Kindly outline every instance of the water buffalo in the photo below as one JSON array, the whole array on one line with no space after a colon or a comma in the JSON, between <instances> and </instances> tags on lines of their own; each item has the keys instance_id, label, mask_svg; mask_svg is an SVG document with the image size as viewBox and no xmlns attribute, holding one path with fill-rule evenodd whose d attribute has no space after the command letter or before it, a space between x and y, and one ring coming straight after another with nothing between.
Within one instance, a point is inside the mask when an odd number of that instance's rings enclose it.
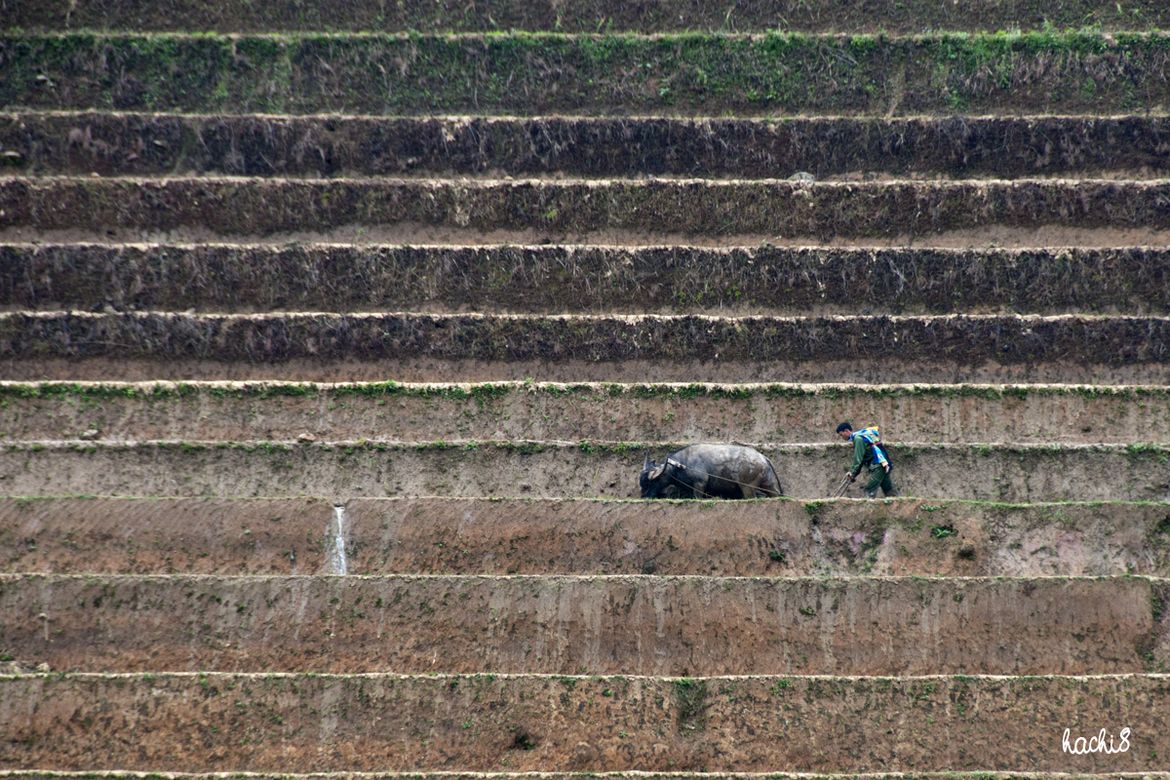
<instances>
[{"instance_id":1,"label":"water buffalo","mask_svg":"<svg viewBox=\"0 0 1170 780\"><path fill-rule=\"evenodd\" d=\"M668 456L664 464L659 465L646 456L640 476L641 497L646 498L744 498L782 496L783 492L777 475L769 459L758 451L748 446L728 444L694 444L686 447Z\"/></svg>"}]
</instances>

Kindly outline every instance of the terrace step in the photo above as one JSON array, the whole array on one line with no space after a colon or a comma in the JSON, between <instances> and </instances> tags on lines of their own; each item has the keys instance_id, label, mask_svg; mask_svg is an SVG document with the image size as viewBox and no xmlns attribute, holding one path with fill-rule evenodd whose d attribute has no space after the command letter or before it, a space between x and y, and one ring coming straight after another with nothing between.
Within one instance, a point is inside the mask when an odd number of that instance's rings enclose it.
<instances>
[{"instance_id":1,"label":"terrace step","mask_svg":"<svg viewBox=\"0 0 1170 780\"><path fill-rule=\"evenodd\" d=\"M879 421L890 442L1057 444L1130 444L1150 439L1153 431L1170 429L1170 386L1028 385L948 385L648 384L519 382L442 384L359 383L349 384L196 382L174 383L0 382L0 437L12 440L61 440L90 438L106 441L157 440L357 440L366 437L394 440L550 440L827 442L839 421L852 420L860 426Z\"/></svg>"},{"instance_id":2,"label":"terrace step","mask_svg":"<svg viewBox=\"0 0 1170 780\"><path fill-rule=\"evenodd\" d=\"M317 381L385 381L389 372L396 381L482 381L536 379L544 381L683 381L946 382L1077 382L1170 383L1170 317L1031 316L993 315L793 317L733 317L637 315L479 315L278 313L255 315L227 315L151 312L112 314L40 312L0 314L0 357L8 380L291 379Z\"/></svg>"},{"instance_id":3,"label":"terrace step","mask_svg":"<svg viewBox=\"0 0 1170 780\"><path fill-rule=\"evenodd\" d=\"M465 772L441 771L400 773L378 772L379 780L574 780L580 773L534 772ZM7 780L105 780L141 780L143 773L120 771L56 772L49 770L0 770L0 778ZM963 777L964 773L931 773L927 772L887 774L880 773L816 775L768 772L768 776L777 780L862 780L944 780ZM980 772L988 780L1011 780L1016 777L1031 780L1108 780L1124 773L1091 774L1081 773L1013 773ZM707 774L678 772L660 773L634 771L592 773L606 780L710 780ZM356 774L347 772L332 773L322 772L310 775L281 773L280 777L290 780L354 780ZM216 780L219 775L184 772L155 773L162 780ZM742 773L720 772L720 776L732 780L759 780L758 773ZM1146 772L1140 776L1151 780L1166 780L1170 773ZM260 774L259 778L275 778L271 775Z\"/></svg>"},{"instance_id":4,"label":"terrace step","mask_svg":"<svg viewBox=\"0 0 1170 780\"><path fill-rule=\"evenodd\" d=\"M706 236L707 240L756 243L783 236L788 243L839 240L908 242L917 239L995 242L1000 233L1028 235L1034 247L1045 235L1036 231L1105 232L1110 247L1128 243L1158 245L1157 237L1170 230L1170 211L1160 205L1170 198L1170 180L1137 181L1075 180L909 181L818 183L766 180L487 180L179 178L44 178L0 177L0 236L6 240L81 240L97 234L116 239L156 236L165 240L265 237L268 241L328 238L332 231L372 231L370 240L393 243L396 232L411 238L405 243L538 243L545 238L580 243L611 243L596 238L641 235L640 243L672 243L682 236Z\"/></svg>"},{"instance_id":5,"label":"terrace step","mask_svg":"<svg viewBox=\"0 0 1170 780\"><path fill-rule=\"evenodd\" d=\"M0 343L0 508L0 780L435 780L719 780L955 780L1170 779L1170 447L1147 442L1170 422L1170 254L1170 32L1170 7L1160 0L939 3L916 0L637 1L295 0L50 0L0 3ZM894 439L895 477L904 494L1041 502L1015 505L949 500L628 501L645 451L659 457L689 439L760 441L791 495L832 495L850 456L829 431L845 418L879 421ZM166 378L281 378L280 385L164 384ZM1110 748L1072 756L1061 740L1102 734ZM768 381L771 385L613 385L614 381ZM370 385L315 386L303 380L371 379ZM142 384L76 385L86 378L143 379ZM842 385L929 380L930 387Z\"/></svg>"},{"instance_id":6,"label":"terrace step","mask_svg":"<svg viewBox=\"0 0 1170 780\"><path fill-rule=\"evenodd\" d=\"M628 677L322 675L153 674L0 676L0 719L8 736L4 768L78 770L307 772L431 770L588 771L768 771L780 765L793 772L1064 771L1075 760L1078 772L1161 771L1170 747L1170 677L1163 675L1068 677L722 677L693 679ZM1062 737L1096 736L1102 727L1124 753L1071 756L1062 750Z\"/></svg>"},{"instance_id":7,"label":"terrace step","mask_svg":"<svg viewBox=\"0 0 1170 780\"><path fill-rule=\"evenodd\" d=\"M1170 580L1133 578L1081 579L823 579L632 576L437 576L345 577L102 576L86 575L0 575L0 605L7 618L0 649L27 670L46 663L54 670L101 672L232 671L454 673L478 672L691 675L756 674L916 675L921 674L1070 674L1133 673L1170 670Z\"/></svg>"},{"instance_id":8,"label":"terrace step","mask_svg":"<svg viewBox=\"0 0 1170 780\"><path fill-rule=\"evenodd\" d=\"M692 118L650 117L411 117L169 114L124 112L0 112L0 162L7 171L29 174L159 175L195 172L265 176L400 175L627 176L632 175L755 178L785 178L804 171L819 179L895 177L971 177L1072 176L1120 178L1167 175L1170 117L1154 115L880 117Z\"/></svg>"},{"instance_id":9,"label":"terrace step","mask_svg":"<svg viewBox=\"0 0 1170 780\"><path fill-rule=\"evenodd\" d=\"M0 483L8 496L129 495L233 497L327 496L336 499L388 496L527 497L630 497L638 495L638 475L645 452L660 457L681 445L663 443L445 442L351 442L329 443L261 442L153 442L122 444L75 442L0 443ZM1163 446L1068 445L1037 447L1010 445L898 445L895 480L904 496L1024 502L1072 500L1091 501L1170 500L1170 452ZM848 448L838 445L758 445L774 462L786 496L811 499L833 496L851 460ZM848 496L861 496L855 485Z\"/></svg>"},{"instance_id":10,"label":"terrace step","mask_svg":"<svg viewBox=\"0 0 1170 780\"><path fill-rule=\"evenodd\" d=\"M356 0L332 4L277 0L261 10L245 0L220 1L184 0L169 3L165 10L146 0L44 0L32 4L19 3L7 9L5 23L13 27L44 29L212 30L228 32L262 32L274 30L484 31L517 30L570 32L727 30L768 31L777 29L814 32L851 31L917 32L923 30L978 30L1087 27L1118 31L1170 25L1170 13L1159 0L1135 0L1122 5L1101 0L1066 0L1055 6L1022 0L990 4L950 5L924 0L869 5L839 0L811 5L800 0L740 3L730 7L705 0L683 3L654 0L633 5L615 0L588 0L565 4L549 0L512 0L481 6L446 0L439 2L406 1L388 5L378 0Z\"/></svg>"},{"instance_id":11,"label":"terrace step","mask_svg":"<svg viewBox=\"0 0 1170 780\"><path fill-rule=\"evenodd\" d=\"M316 573L330 570L332 503L321 498L234 500L140 498L133 499L21 497L0 499L0 570L7 572L149 572L280 574Z\"/></svg>"},{"instance_id":12,"label":"terrace step","mask_svg":"<svg viewBox=\"0 0 1170 780\"><path fill-rule=\"evenodd\" d=\"M580 773L534 772L442 772L377 772L379 780L574 780ZM143 773L120 771L55 772L50 770L0 770L0 779L9 780L141 780ZM777 772L768 772L768 777L778 780L882 780L944 780L962 778L965 773L934 773L926 772L887 774L882 773L814 775ZM1044 773L1012 773L980 772L987 780L1012 780L1019 777L1028 780L1108 780L1124 773L1093 774L1062 772L1054 776ZM709 780L708 774L678 772L660 773L634 771L592 773L605 780ZM290 780L354 780L356 774L348 772L316 772L309 775L282 772L280 777ZM183 772L156 773L161 780L217 780L218 775ZM719 772L728 780L760 780L757 773ZM1160 772L1144 772L1140 777L1152 780L1166 780L1170 773ZM270 775L259 774L260 779L275 778Z\"/></svg>"},{"instance_id":13,"label":"terrace step","mask_svg":"<svg viewBox=\"0 0 1170 780\"><path fill-rule=\"evenodd\" d=\"M580 773L536 772L458 772L449 770L434 772L377 772L379 780L574 780ZM801 773L767 772L768 777L778 780L921 780L945 780L975 773L931 773L927 772L886 774L880 773L839 773L816 775ZM0 778L7 780L115 780L141 780L143 773L120 771L55 772L50 770L0 770ZM1084 773L980 772L987 780L1103 780L1126 775L1122 773L1090 774ZM709 780L709 774L705 773L627 771L591 773L605 780ZM311 774L280 773L279 777L291 780L354 780L358 775L348 772L316 772ZM186 772L153 773L163 780L214 780L220 775ZM759 780L759 773L719 772L728 780ZM1139 776L1151 780L1166 780L1170 773L1160 772L1144 772ZM258 778L275 780L275 775L259 773Z\"/></svg>"},{"instance_id":14,"label":"terrace step","mask_svg":"<svg viewBox=\"0 0 1170 780\"><path fill-rule=\"evenodd\" d=\"M752 247L748 248L576 246L429 246L318 244L17 244L0 244L0 306L3 310L128 309L251 312L278 310L351 312L377 310L506 313L703 313L725 315L776 314L810 316L839 314L993 312L1170 314L1170 300L1165 293L1170 250L1159 247L981 249Z\"/></svg>"},{"instance_id":15,"label":"terrace step","mask_svg":"<svg viewBox=\"0 0 1170 780\"><path fill-rule=\"evenodd\" d=\"M1165 74L1170 38L1164 33L1042 32L1008 34L838 35L684 33L651 36L508 33L479 35L367 34L216 35L212 34L0 33L0 60L6 63L6 78L0 84L0 106L15 107L250 113L492 114L650 114L767 116L800 113L876 115L957 114L1164 113L1170 106L1170 83Z\"/></svg>"},{"instance_id":16,"label":"terrace step","mask_svg":"<svg viewBox=\"0 0 1170 780\"><path fill-rule=\"evenodd\" d=\"M624 574L766 576L938 575L943 576L1170 576L1170 503L1126 503L1005 505L951 501L756 501L728 503L560 499L355 499L346 502L340 524L333 504L321 499L243 499L0 498L0 571L58 573L315 574L336 571L339 537L349 575L426 574Z\"/></svg>"}]
</instances>

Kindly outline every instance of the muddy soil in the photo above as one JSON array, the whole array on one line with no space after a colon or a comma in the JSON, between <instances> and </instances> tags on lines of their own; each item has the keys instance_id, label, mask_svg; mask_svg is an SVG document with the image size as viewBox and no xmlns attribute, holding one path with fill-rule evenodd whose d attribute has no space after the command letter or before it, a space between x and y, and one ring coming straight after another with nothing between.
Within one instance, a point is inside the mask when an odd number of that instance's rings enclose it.
<instances>
[{"instance_id":1,"label":"muddy soil","mask_svg":"<svg viewBox=\"0 0 1170 780\"><path fill-rule=\"evenodd\" d=\"M1170 680L1160 675L1077 677L740 677L720 678L570 677L479 675L450 677L152 674L130 675L0 677L0 696L10 741L1 763L5 768L51 766L57 769L179 771L197 765L207 771L305 772L426 770L455 765L467 770L610 770L767 771L779 765L791 771L900 772L984 770L1062 771L1073 763L1060 746L1064 728L1084 736L1131 727L1128 752L1076 756L1077 771L1102 772L1161 771L1170 748Z\"/></svg>"},{"instance_id":2,"label":"muddy soil","mask_svg":"<svg viewBox=\"0 0 1170 780\"><path fill-rule=\"evenodd\" d=\"M1131 364L1124 365L1047 363L973 365L969 363L902 361L892 357L880 361L833 359L810 362L729 363L710 360L659 362L627 360L611 363L572 360L513 360L505 362L475 360L400 359L392 363L349 360L291 359L276 363L199 360L149 360L94 358L0 360L0 374L6 379L25 382L58 381L115 381L366 382L515 382L540 381L578 383L582 382L661 383L765 383L778 382L882 384L887 383L1099 383L1103 385L1170 384L1170 371L1165 363Z\"/></svg>"},{"instance_id":3,"label":"muddy soil","mask_svg":"<svg viewBox=\"0 0 1170 780\"><path fill-rule=\"evenodd\" d=\"M327 526L333 512L331 503L320 499L268 500L64 499L25 498L0 500L0 567L5 571L184 573L310 574L327 570Z\"/></svg>"},{"instance_id":4,"label":"muddy soil","mask_svg":"<svg viewBox=\"0 0 1170 780\"><path fill-rule=\"evenodd\" d=\"M463 772L446 770L433 772L409 772L414 780L574 780L579 773L557 772ZM4 777L28 780L123 780L135 774L116 770L98 771L63 772L48 770L0 771ZM661 773L634 771L630 772L606 772L606 776L616 780L701 780L700 775L683 772L667 772ZM774 780L870 780L874 774L834 773L830 774L769 772L768 776ZM308 780L359 780L373 776L382 780L395 780L399 775L395 773L381 772L357 774L345 771L332 773L305 773L298 776ZM989 780L1011 780L1026 773L1011 772L980 772ZM1060 776L1066 780L1095 780L1096 775L1073 772L1062 772ZM939 773L907 773L900 775L908 780L935 780ZM214 780L218 775L193 772L181 773L191 780ZM1170 774L1163 772L1144 772L1141 776L1147 780L1165 780ZM738 778L748 779L737 773L722 772L721 776L734 780ZM264 773L256 773L261 778L276 780L277 776Z\"/></svg>"},{"instance_id":5,"label":"muddy soil","mask_svg":"<svg viewBox=\"0 0 1170 780\"><path fill-rule=\"evenodd\" d=\"M1170 314L1164 283L1170 253L1162 248L1000 250L772 248L709 249L697 247L432 246L258 245L0 244L0 310L265 312L284 311L469 313L791 315L1002 313Z\"/></svg>"},{"instance_id":6,"label":"muddy soil","mask_svg":"<svg viewBox=\"0 0 1170 780\"><path fill-rule=\"evenodd\" d=\"M681 675L762 674L914 675L923 674L1088 674L1154 671L1170 667L1170 620L1157 621L1150 605L1170 597L1170 580L1119 579L962 580L950 579L735 579L723 577L483 577L163 577L0 575L0 607L6 615L5 651L29 670L44 662L57 671L144 671L429 672L568 673Z\"/></svg>"},{"instance_id":7,"label":"muddy soil","mask_svg":"<svg viewBox=\"0 0 1170 780\"><path fill-rule=\"evenodd\" d=\"M480 442L412 443L353 442L328 444L181 442L118 445L86 442L0 445L0 490L14 496L106 495L110 496L283 497L320 496L336 502L361 497L410 496L518 497L546 498L638 496L638 477L645 452L660 460L679 446L660 443ZM1164 447L1083 446L1023 447L1008 445L906 445L898 447L894 478L903 496L1021 502L1076 500L1170 500L1170 463ZM773 461L786 496L809 499L832 497L852 460L846 445L759 445ZM846 495L860 497L860 479Z\"/></svg>"},{"instance_id":8,"label":"muddy soil","mask_svg":"<svg viewBox=\"0 0 1170 780\"><path fill-rule=\"evenodd\" d=\"M974 366L962 363L926 364L887 360L881 362L834 360L811 363L774 362L758 364L729 364L710 362L675 362L668 364L631 361L604 363L577 361L448 361L421 359L396 361L391 369L386 364L352 361L289 360L278 363L249 363L188 360L157 361L122 359L30 359L0 363L0 373L7 379L22 381L202 381L427 382L495 382L539 380L557 382L677 382L744 382L765 383L779 380L810 383L1002 383L1107 383L1111 385L1169 384L1170 376L1164 364L1130 365L1125 366L1048 364Z\"/></svg>"},{"instance_id":9,"label":"muddy soil","mask_svg":"<svg viewBox=\"0 0 1170 780\"><path fill-rule=\"evenodd\" d=\"M804 173L819 179L940 178L1050 176L1066 175L1120 179L1164 176L1169 170L1170 119L1164 116L991 117L965 116L896 118L806 117L770 119L631 117L572 118L406 117L185 115L113 112L18 112L0 116L0 162L6 171L43 175L61 174L140 175L203 173L264 176L438 175L639 177L666 176L782 178Z\"/></svg>"},{"instance_id":10,"label":"muddy soil","mask_svg":"<svg viewBox=\"0 0 1170 780\"><path fill-rule=\"evenodd\" d=\"M816 444L836 441L832 431L841 420L853 420L858 426L879 423L889 442L1054 444L1061 443L1156 443L1156 431L1170 429L1170 390L1162 387L1112 387L1053 385L948 385L894 386L820 385L667 385L513 383L414 385L198 384L150 383L77 384L63 383L0 385L0 435L11 440L293 440L299 437L328 441L374 438L403 441L460 440L739 441Z\"/></svg>"},{"instance_id":11,"label":"muddy soil","mask_svg":"<svg viewBox=\"0 0 1170 780\"><path fill-rule=\"evenodd\" d=\"M67 379L270 378L263 364L277 364L279 375L314 381L339 364L354 363L377 380L418 381L525 379L583 381L839 381L844 382L1083 381L1087 374L1101 381L1167 384L1170 357L1170 317L1138 317L966 315L954 316L750 317L579 315L434 315L399 313L343 315L322 313L246 315L204 315L172 313L95 314L49 312L0 314L0 365L12 380L58 379L46 369L59 360ZM218 363L235 366L208 376L203 372ZM372 377L334 375L326 378L345 381ZM80 360L105 371L95 377ZM139 376L137 367L149 366L153 376ZM641 377L626 376L630 369L644 369ZM464 375L450 377L453 367Z\"/></svg>"},{"instance_id":12,"label":"muddy soil","mask_svg":"<svg viewBox=\"0 0 1170 780\"><path fill-rule=\"evenodd\" d=\"M565 236L612 230L716 238L749 235L806 236L885 239L903 235L926 236L991 226L1028 230L1046 227L1166 231L1170 228L1170 213L1159 205L1170 196L1170 181L1118 181L1083 179L992 181L909 181L812 184L792 181L623 179L525 180L298 179L213 177L160 179L55 177L35 178L0 178L0 227L100 232L120 229L161 233L191 226L234 237L306 231L322 232L350 226L420 225L488 231L538 231Z\"/></svg>"},{"instance_id":13,"label":"muddy soil","mask_svg":"<svg viewBox=\"0 0 1170 780\"><path fill-rule=\"evenodd\" d=\"M812 503L761 501L730 503L521 499L501 500L439 498L349 501L340 531L329 501L259 499L0 499L0 571L56 573L310 574L336 572L332 559L340 536L350 575L427 574L621 574L779 576L931 575L969 577L1102 576L1128 573L1170 577L1170 505L1152 503L996 505L902 499L876 502L848 500Z\"/></svg>"},{"instance_id":14,"label":"muddy soil","mask_svg":"<svg viewBox=\"0 0 1170 780\"><path fill-rule=\"evenodd\" d=\"M509 245L537 246L558 245L634 248L675 247L679 248L750 249L758 247L868 249L906 248L986 250L990 248L1039 250L1080 247L1102 249L1160 247L1170 243L1170 230L1138 226L1124 227L1085 227L1055 224L1020 227L995 224L929 233L911 233L900 229L877 235L862 237L818 234L784 234L769 230L706 235L668 230L605 228L565 231L530 225L513 228L475 228L404 221L372 225L348 223L324 229L292 229L267 232L226 233L206 225L182 225L162 230L109 224L95 228L83 226L54 228L0 224L0 241L9 244L55 244L84 243L117 248L127 244L175 244L198 243L276 246L295 244L324 244L374 248L386 245L448 245L454 248Z\"/></svg>"}]
</instances>

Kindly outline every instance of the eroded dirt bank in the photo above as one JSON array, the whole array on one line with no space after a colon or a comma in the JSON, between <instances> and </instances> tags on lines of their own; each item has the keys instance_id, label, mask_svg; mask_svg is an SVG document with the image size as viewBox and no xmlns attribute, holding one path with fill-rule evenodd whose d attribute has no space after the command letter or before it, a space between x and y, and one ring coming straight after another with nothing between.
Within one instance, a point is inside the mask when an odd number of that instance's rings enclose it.
<instances>
[{"instance_id":1,"label":"eroded dirt bank","mask_svg":"<svg viewBox=\"0 0 1170 780\"><path fill-rule=\"evenodd\" d=\"M229 497L331 497L434 496L493 497L629 497L638 495L638 475L646 452L660 460L679 446L662 443L470 442L403 443L174 442L129 444L79 442L0 444L0 479L8 495L139 495ZM906 445L897 448L897 483L905 496L1023 502L1071 500L1170 500L1170 462L1166 448L1157 445L1027 447L1008 445ZM852 457L844 445L759 445L774 462L786 496L818 500L833 495ZM861 495L856 484L849 495Z\"/></svg>"},{"instance_id":2,"label":"eroded dirt bank","mask_svg":"<svg viewBox=\"0 0 1170 780\"><path fill-rule=\"evenodd\" d=\"M347 501L340 531L332 502L323 499L216 499L28 498L0 500L0 571L71 573L309 574L335 572L339 535L350 575L425 574L623 574L777 576L923 575L1032 577L1043 576L1170 575L1170 503L1027 504L1017 505L902 499L875 502L851 500L808 502L763 500L729 503L570 499L358 499Z\"/></svg>"},{"instance_id":3,"label":"eroded dirt bank","mask_svg":"<svg viewBox=\"0 0 1170 780\"><path fill-rule=\"evenodd\" d=\"M196 764L212 771L420 770L456 764L471 770L660 770L765 771L780 764L792 771L916 771L967 770L1058 771L1068 768L1068 755L1060 750L1063 729L1094 736L1102 724L1134 724L1128 753L1083 755L1078 762L1083 772L1158 771L1170 746L1169 678L1162 675L1083 677L740 677L722 678L541 677L490 675L450 676L129 675L0 677L0 694L11 739L4 766L179 771Z\"/></svg>"},{"instance_id":4,"label":"eroded dirt bank","mask_svg":"<svg viewBox=\"0 0 1170 780\"><path fill-rule=\"evenodd\" d=\"M1156 443L1156 431L1170 429L1170 388L1155 386L1027 385L883 385L535 383L529 382L449 384L171 383L55 383L0 383L0 434L11 440L60 440L90 438L106 441L157 440L293 440L301 437L332 441L374 438L394 440L761 441L780 443L826 443L836 440L832 432L839 421L849 419L861 426L879 422L889 442L1058 444L1063 443Z\"/></svg>"},{"instance_id":5,"label":"eroded dirt bank","mask_svg":"<svg viewBox=\"0 0 1170 780\"><path fill-rule=\"evenodd\" d=\"M666 176L786 178L802 171L818 178L941 177L1102 176L1118 178L1165 175L1170 169L1165 158L1170 122L1166 116L962 116L899 118L797 117L780 119L633 117L436 118L266 115L188 115L112 112L18 112L0 115L0 148L11 153L0 159L5 171L37 174L157 175L195 172L261 176L474 175Z\"/></svg>"},{"instance_id":6,"label":"eroded dirt bank","mask_svg":"<svg viewBox=\"0 0 1170 780\"><path fill-rule=\"evenodd\" d=\"M718 316L995 313L1167 314L1170 303L1163 291L1170 251L1154 247L1004 249L745 247L740 248L495 245L482 247L438 245L412 246L321 244L24 244L0 245L0 308L7 310L140 310L260 313L274 311L368 312L377 311L583 314L706 314Z\"/></svg>"},{"instance_id":7,"label":"eroded dirt bank","mask_svg":"<svg viewBox=\"0 0 1170 780\"><path fill-rule=\"evenodd\" d=\"M264 236L295 232L328 231L355 225L370 229L396 225L492 232L535 231L562 236L618 231L713 238L743 236L802 236L879 239L908 235L922 238L964 230L1061 228L1170 230L1170 213L1160 205L1170 196L1170 182L1134 180L907 181L828 183L777 181L668 179L542 180L297 179L224 177L168 178L0 177L0 228L102 232L123 230L163 232L195 227L223 237Z\"/></svg>"},{"instance_id":8,"label":"eroded dirt bank","mask_svg":"<svg viewBox=\"0 0 1170 780\"><path fill-rule=\"evenodd\" d=\"M1023 316L1006 315L798 317L588 316L274 313L261 315L204 315L172 313L93 314L48 312L0 314L0 363L10 380L135 378L260 379L292 377L309 380L448 381L454 374L462 381L510 379L633 381L840 381L844 382L1081 381L1089 375L1097 380L1165 384L1170 373L1170 317Z\"/></svg>"},{"instance_id":9,"label":"eroded dirt bank","mask_svg":"<svg viewBox=\"0 0 1170 780\"><path fill-rule=\"evenodd\" d=\"M1156 671L1170 666L1170 618L1162 623L1170 581L1127 578L978 580L936 579L807 579L635 576L255 577L0 575L0 606L6 615L5 651L29 670L44 662L56 671L101 671L368 672L426 673L430 672L569 673L582 668L598 674L831 674L854 675L979 674L1088 674Z\"/></svg>"}]
</instances>

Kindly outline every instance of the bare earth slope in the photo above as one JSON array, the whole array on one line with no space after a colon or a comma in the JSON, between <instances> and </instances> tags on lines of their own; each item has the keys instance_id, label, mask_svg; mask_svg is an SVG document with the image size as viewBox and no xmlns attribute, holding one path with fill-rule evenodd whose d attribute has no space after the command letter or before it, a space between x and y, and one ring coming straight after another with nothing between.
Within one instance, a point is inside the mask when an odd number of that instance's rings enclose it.
<instances>
[{"instance_id":1,"label":"bare earth slope","mask_svg":"<svg viewBox=\"0 0 1170 780\"><path fill-rule=\"evenodd\" d=\"M0 780L582 780L853 780L1166 780L1170 749L1170 41L1166 3L1011 0L548 1L0 0ZM639 467L696 440L754 444L772 460L786 497L743 502L641 500ZM851 450L832 433L840 420L882 426L901 497L871 501L842 481Z\"/></svg>"}]
</instances>

